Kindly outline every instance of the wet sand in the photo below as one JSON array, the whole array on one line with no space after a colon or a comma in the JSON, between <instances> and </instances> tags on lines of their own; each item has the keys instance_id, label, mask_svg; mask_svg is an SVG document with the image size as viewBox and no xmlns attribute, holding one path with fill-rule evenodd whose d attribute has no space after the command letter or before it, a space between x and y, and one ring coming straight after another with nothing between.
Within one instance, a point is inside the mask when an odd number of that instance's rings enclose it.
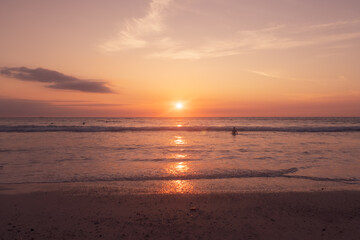
<instances>
[{"instance_id":1,"label":"wet sand","mask_svg":"<svg viewBox=\"0 0 360 240\"><path fill-rule=\"evenodd\" d=\"M360 239L360 191L354 191L257 193L179 194L114 194L103 188L95 188L90 191L75 190L69 191L58 190L11 194L6 194L6 188L2 187L0 194L0 239L12 240L19 239Z\"/></svg>"}]
</instances>

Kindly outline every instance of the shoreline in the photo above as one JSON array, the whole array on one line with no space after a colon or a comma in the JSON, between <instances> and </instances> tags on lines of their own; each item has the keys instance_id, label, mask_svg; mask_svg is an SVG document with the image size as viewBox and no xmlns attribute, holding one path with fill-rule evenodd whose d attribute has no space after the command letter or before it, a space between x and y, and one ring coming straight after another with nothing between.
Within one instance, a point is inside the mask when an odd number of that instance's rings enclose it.
<instances>
[{"instance_id":1,"label":"shoreline","mask_svg":"<svg viewBox=\"0 0 360 240\"><path fill-rule=\"evenodd\" d=\"M134 239L360 239L360 191L325 191L303 192L265 192L219 193L177 193L139 194L123 193L119 194L111 188L99 184L89 188L77 186L58 186L53 185L40 191L34 189L21 193L6 193L5 185L0 185L0 231L1 239Z\"/></svg>"},{"instance_id":2,"label":"shoreline","mask_svg":"<svg viewBox=\"0 0 360 240\"><path fill-rule=\"evenodd\" d=\"M33 183L0 183L0 194L17 194L37 192L49 192L53 191L76 192L83 192L90 193L94 190L106 190L108 194L178 194L203 194L214 193L218 194L229 193L267 193L290 192L312 192L335 191L360 191L360 184L353 184L341 182L329 181L315 181L310 179L306 179L279 177L251 177L249 178L210 179L180 180L158 180L136 181L100 181L78 182L55 182Z\"/></svg>"}]
</instances>

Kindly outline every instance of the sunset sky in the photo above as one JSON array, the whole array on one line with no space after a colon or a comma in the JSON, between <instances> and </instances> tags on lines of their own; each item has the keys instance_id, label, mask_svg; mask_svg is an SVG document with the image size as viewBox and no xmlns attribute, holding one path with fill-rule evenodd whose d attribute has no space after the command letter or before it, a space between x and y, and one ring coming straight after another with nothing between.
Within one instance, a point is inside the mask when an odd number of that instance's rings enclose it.
<instances>
[{"instance_id":1,"label":"sunset sky","mask_svg":"<svg viewBox=\"0 0 360 240\"><path fill-rule=\"evenodd\" d=\"M0 117L29 116L159 117L266 116L360 116L360 1L354 0L177 0L66 0L59 1L38 0L0 0ZM184 104L182 108L175 107L180 103Z\"/></svg>"}]
</instances>

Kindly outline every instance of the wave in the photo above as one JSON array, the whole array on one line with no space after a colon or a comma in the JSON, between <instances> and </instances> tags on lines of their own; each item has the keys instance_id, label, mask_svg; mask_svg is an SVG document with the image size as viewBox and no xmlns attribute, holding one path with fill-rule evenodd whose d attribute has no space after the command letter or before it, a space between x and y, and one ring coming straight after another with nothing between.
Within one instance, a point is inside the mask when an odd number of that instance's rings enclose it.
<instances>
[{"instance_id":1,"label":"wave","mask_svg":"<svg viewBox=\"0 0 360 240\"><path fill-rule=\"evenodd\" d=\"M121 177L99 178L87 178L86 181L141 181L164 180L189 180L212 179L218 179L241 178L264 177L280 177L286 174L294 173L298 171L298 168L288 168L290 169L272 170L259 170L261 171L249 170L237 169L225 171L217 172L202 172L180 175L148 175L128 177ZM81 179L73 179L70 181L81 181Z\"/></svg>"},{"instance_id":2,"label":"wave","mask_svg":"<svg viewBox=\"0 0 360 240\"><path fill-rule=\"evenodd\" d=\"M226 131L230 132L234 126L187 126L179 127L175 126L145 127L132 127L110 126L64 126L48 125L44 126L34 125L18 125L16 126L0 125L0 132L130 132L153 131L178 131L201 132L201 131L222 132ZM241 133L242 132L360 132L360 126L291 126L279 127L257 126L236 126L237 130Z\"/></svg>"},{"instance_id":3,"label":"wave","mask_svg":"<svg viewBox=\"0 0 360 240\"><path fill-rule=\"evenodd\" d=\"M252 170L245 170L235 169L230 171L222 172L202 172L189 174L179 175L148 175L123 177L119 176L101 176L97 177L87 176L80 177L67 179L44 181L9 182L3 183L4 184L17 184L40 183L57 183L80 182L113 182L120 181L118 182L126 181L130 182L145 181L163 181L186 180L205 180L228 179L255 178L287 178L302 179L316 181L322 181L339 182L347 184L359 184L360 179L352 178L334 178L318 177L295 175L291 174L298 172L299 168L288 168L290 169L270 170L262 170L258 171Z\"/></svg>"}]
</instances>

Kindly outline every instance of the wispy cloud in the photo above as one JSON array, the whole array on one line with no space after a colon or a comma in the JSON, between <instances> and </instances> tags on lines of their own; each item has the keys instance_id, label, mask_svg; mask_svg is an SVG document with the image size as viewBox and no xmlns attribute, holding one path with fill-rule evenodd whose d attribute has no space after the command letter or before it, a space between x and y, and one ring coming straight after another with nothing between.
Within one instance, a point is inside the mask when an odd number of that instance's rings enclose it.
<instances>
[{"instance_id":1,"label":"wispy cloud","mask_svg":"<svg viewBox=\"0 0 360 240\"><path fill-rule=\"evenodd\" d=\"M311 34L303 34L304 29L299 30L292 26L281 25L273 27L250 31L240 31L232 38L224 40L212 40L205 43L198 47L189 48L183 47L178 43L175 44L164 50L157 51L151 54L150 57L160 58L181 59L195 59L221 57L248 53L261 50L284 49L288 49L302 47L337 43L349 40L360 38L360 30L356 30L345 32L338 31L337 33L325 32L316 32L317 28L328 29L339 28L345 25L354 25L360 23L357 19L352 21L331 23L318 25L305 26L307 32L312 31Z\"/></svg>"},{"instance_id":2,"label":"wispy cloud","mask_svg":"<svg viewBox=\"0 0 360 240\"><path fill-rule=\"evenodd\" d=\"M108 87L107 87L105 82L100 82L92 80L85 79L81 79L71 76L55 71L42 68L31 69L26 67L16 67L10 68L6 67L2 67L0 70L0 74L7 77L13 78L24 81L40 82L45 83L50 83L50 85L46 85L47 88L60 89L72 90L85 92L100 93L112 93L113 91Z\"/></svg>"},{"instance_id":3,"label":"wispy cloud","mask_svg":"<svg viewBox=\"0 0 360 240\"><path fill-rule=\"evenodd\" d=\"M282 79L287 80L291 79L294 80L291 78L285 77L278 74L271 73L259 71L249 70L247 71L257 75L263 76L269 78Z\"/></svg>"},{"instance_id":4,"label":"wispy cloud","mask_svg":"<svg viewBox=\"0 0 360 240\"><path fill-rule=\"evenodd\" d=\"M308 26L307 25L307 29L327 29L336 28L344 26L347 26L356 25L360 23L360 20L358 19L353 19L355 20L339 21L328 23L316 24Z\"/></svg>"},{"instance_id":5,"label":"wispy cloud","mask_svg":"<svg viewBox=\"0 0 360 240\"><path fill-rule=\"evenodd\" d=\"M285 74L269 72L260 71L250 70L245 70L245 71L261 76L272 79L282 80L289 81L294 81L309 82L314 83L314 81L310 81L305 79L293 78L295 77L288 76Z\"/></svg>"},{"instance_id":6,"label":"wispy cloud","mask_svg":"<svg viewBox=\"0 0 360 240\"><path fill-rule=\"evenodd\" d=\"M125 23L124 29L120 31L114 39L109 40L99 46L104 52L113 52L120 51L128 49L132 49L146 47L149 42L148 37L154 34L162 32L165 28L164 19L164 12L172 0L151 0L150 7L146 15L142 18L135 18L130 20Z\"/></svg>"},{"instance_id":7,"label":"wispy cloud","mask_svg":"<svg viewBox=\"0 0 360 240\"><path fill-rule=\"evenodd\" d=\"M196 45L190 40L184 42L179 39L179 36L169 35L167 29L165 18L167 13L173 0L151 0L149 9L143 18L132 18L126 22L123 29L119 31L116 37L100 45L100 48L105 52L113 52L144 48L148 48L146 58L179 59L192 59L213 58L243 54L266 50L271 50L288 49L321 45L333 48L341 43L343 47L346 41L360 38L360 19L340 20L332 22L293 25L283 24L251 30L240 30L232 34L232 37L213 39L209 39L202 43ZM178 3L171 6L176 10L183 9ZM189 12L196 12L194 9Z\"/></svg>"}]
</instances>

